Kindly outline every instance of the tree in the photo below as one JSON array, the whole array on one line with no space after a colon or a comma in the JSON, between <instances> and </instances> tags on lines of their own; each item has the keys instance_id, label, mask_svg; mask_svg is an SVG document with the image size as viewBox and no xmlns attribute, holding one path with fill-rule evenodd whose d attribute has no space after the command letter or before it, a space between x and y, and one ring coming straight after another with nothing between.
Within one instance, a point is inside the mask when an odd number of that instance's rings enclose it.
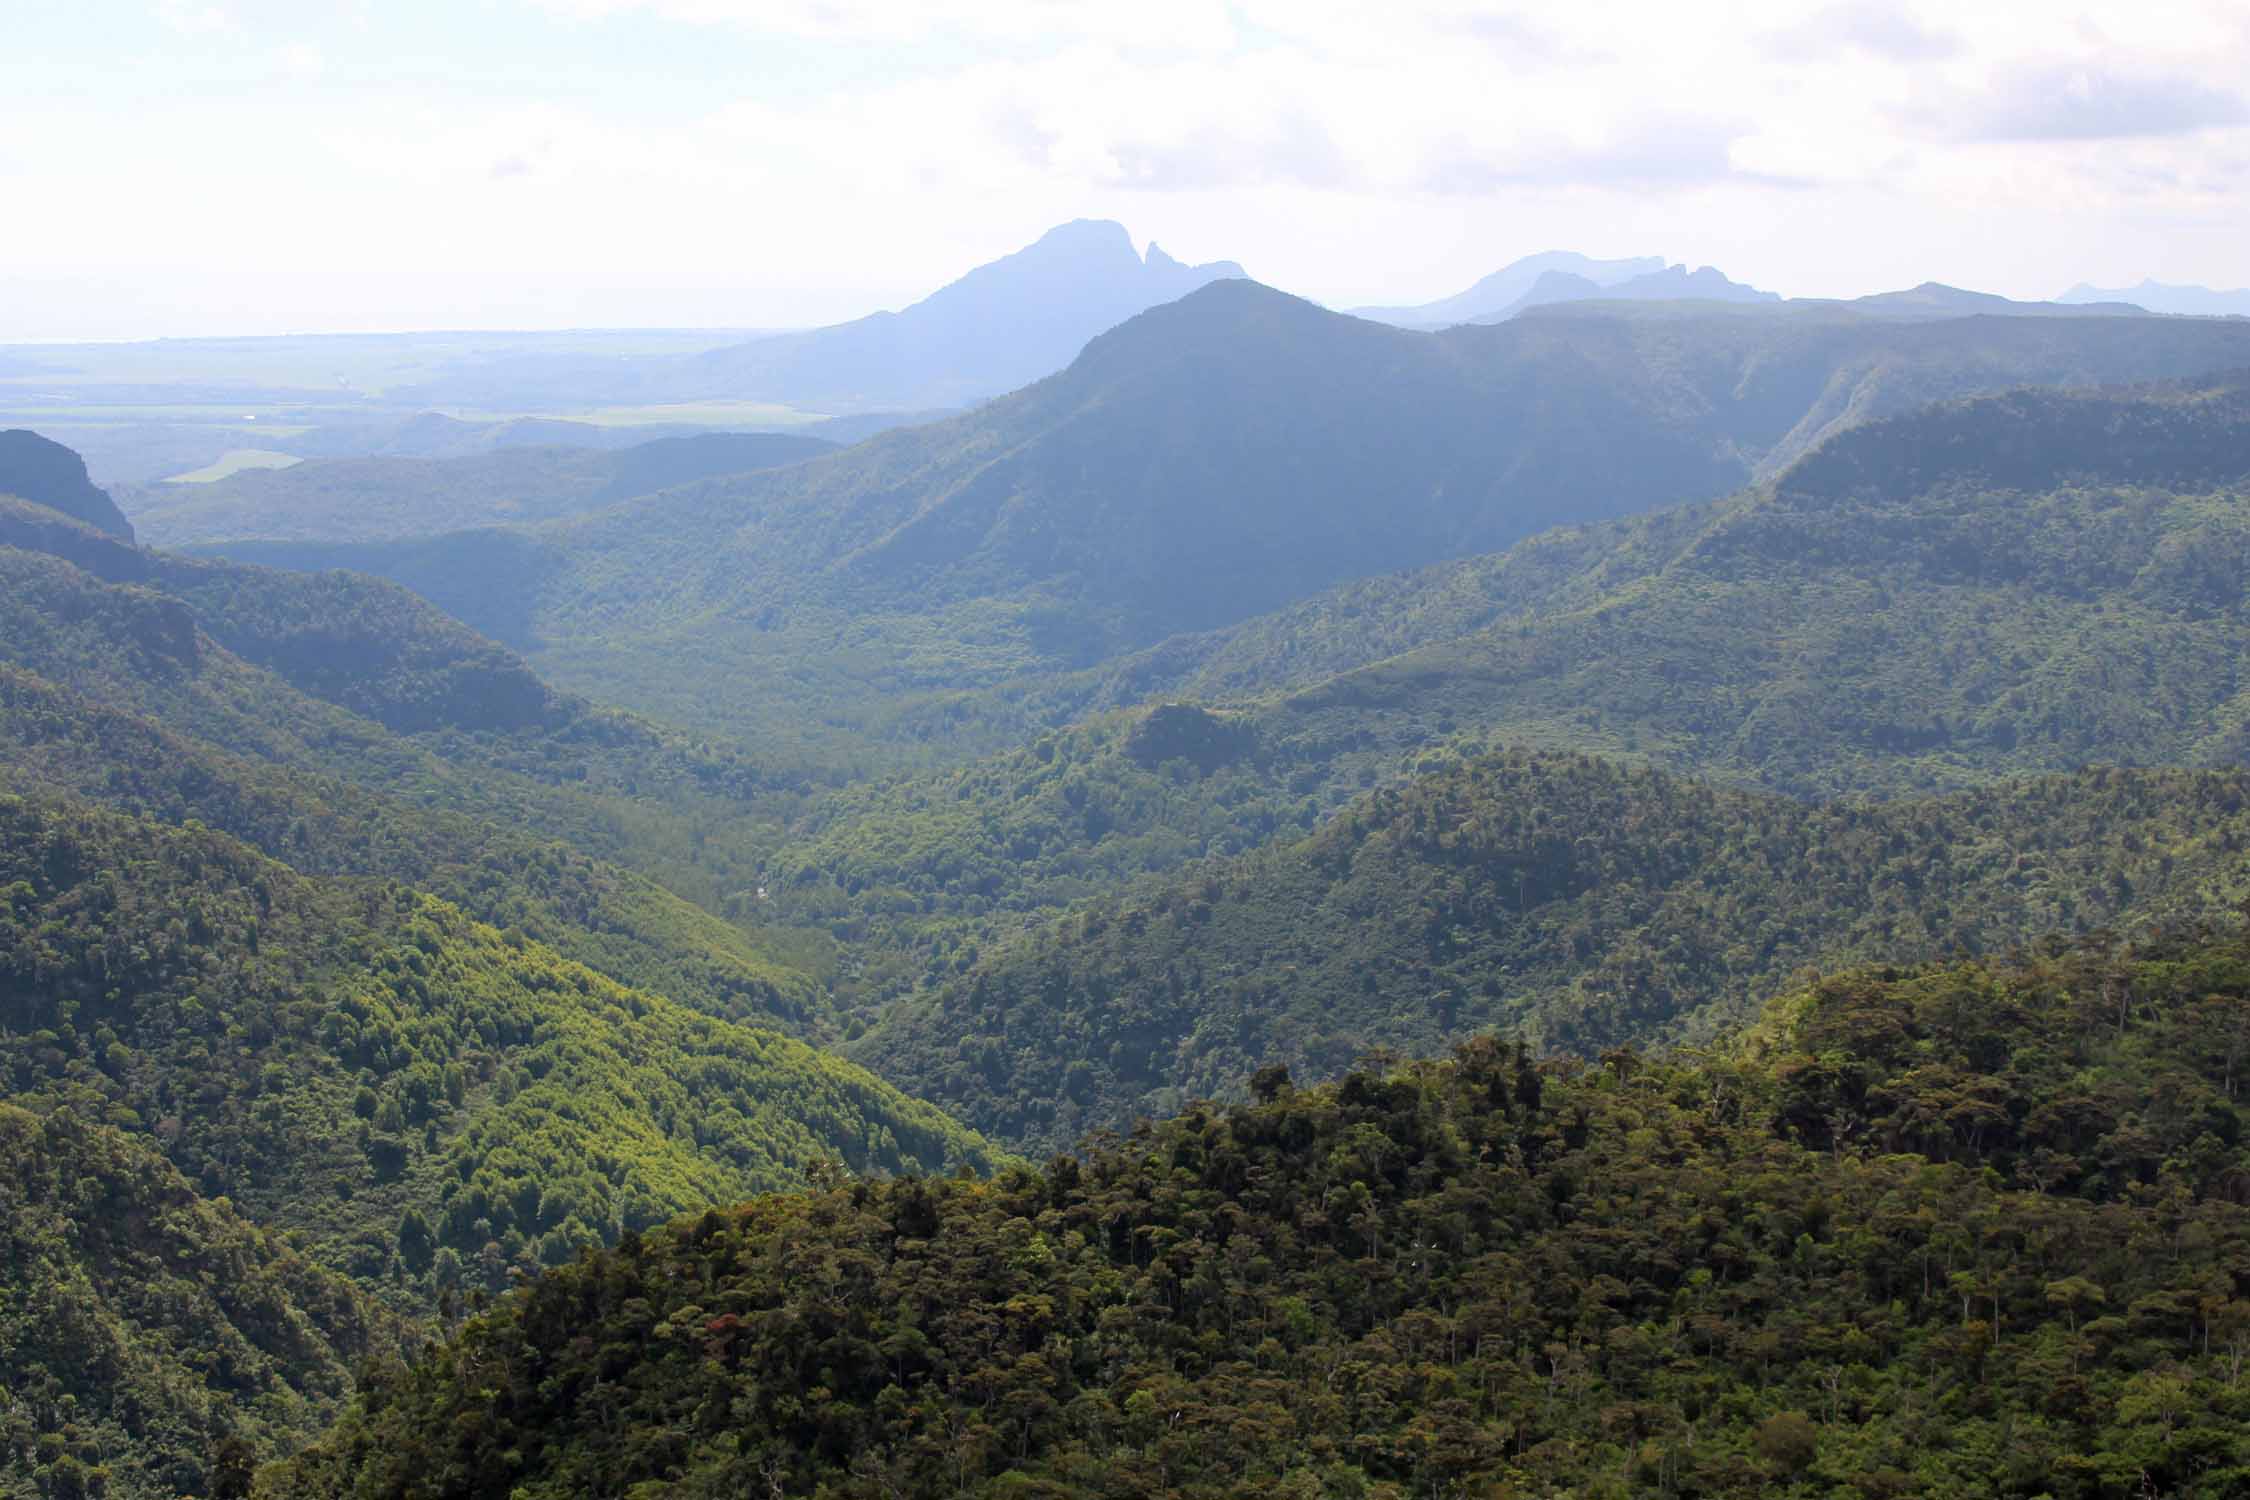
<instances>
[{"instance_id":1,"label":"tree","mask_svg":"<svg viewBox=\"0 0 2250 1500\"><path fill-rule=\"evenodd\" d=\"M1810 1466L1818 1452L1819 1428L1803 1411L1783 1411L1766 1419L1754 1430L1753 1441L1756 1449L1776 1473L1784 1477L1794 1476Z\"/></svg>"},{"instance_id":2,"label":"tree","mask_svg":"<svg viewBox=\"0 0 2250 1500\"><path fill-rule=\"evenodd\" d=\"M409 1207L402 1217L398 1234L398 1245L400 1257L410 1272L418 1275L432 1267L437 1242L428 1220L418 1207Z\"/></svg>"}]
</instances>

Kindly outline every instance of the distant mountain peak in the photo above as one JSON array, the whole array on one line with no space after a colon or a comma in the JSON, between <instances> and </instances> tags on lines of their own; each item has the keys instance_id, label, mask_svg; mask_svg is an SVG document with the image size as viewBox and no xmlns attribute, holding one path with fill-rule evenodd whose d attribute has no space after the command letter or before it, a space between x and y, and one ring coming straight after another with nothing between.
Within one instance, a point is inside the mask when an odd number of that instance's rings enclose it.
<instances>
[{"instance_id":1,"label":"distant mountain peak","mask_svg":"<svg viewBox=\"0 0 2250 1500\"><path fill-rule=\"evenodd\" d=\"M1677 263L1608 284L1565 270L1545 270L1517 301L1495 314L1473 320L1480 323L1500 323L1537 307L1584 301L1706 301L1769 304L1782 302L1780 295L1733 281L1708 264L1691 272L1684 263Z\"/></svg>"},{"instance_id":2,"label":"distant mountain peak","mask_svg":"<svg viewBox=\"0 0 2250 1500\"><path fill-rule=\"evenodd\" d=\"M1163 251L1159 244L1152 240L1148 245L1144 260L1146 265L1154 269L1168 269L1181 268L1183 264Z\"/></svg>"},{"instance_id":3,"label":"distant mountain peak","mask_svg":"<svg viewBox=\"0 0 2250 1500\"><path fill-rule=\"evenodd\" d=\"M1119 253L1139 261L1129 231L1119 221L1102 219L1074 219L1055 226L1046 231L1020 254L1043 249L1078 249L1106 253Z\"/></svg>"},{"instance_id":4,"label":"distant mountain peak","mask_svg":"<svg viewBox=\"0 0 2250 1500\"><path fill-rule=\"evenodd\" d=\"M1572 251L1552 250L1523 257L1486 276L1465 291L1439 301L1412 306L1354 308L1351 315L1401 326L1427 328L1490 320L1514 307L1547 275L1562 275L1601 288L1664 270L1666 262L1659 256L1601 260Z\"/></svg>"},{"instance_id":5,"label":"distant mountain peak","mask_svg":"<svg viewBox=\"0 0 2250 1500\"><path fill-rule=\"evenodd\" d=\"M967 405L1028 385L1067 366L1089 340L1150 308L1179 298L1210 282L1245 276L1235 261L1186 265L1151 242L1145 258L1122 223L1081 218L1054 227L1020 250L978 266L906 308L856 321L714 350L694 362L701 394L776 400L827 410L920 409Z\"/></svg>"},{"instance_id":6,"label":"distant mountain peak","mask_svg":"<svg viewBox=\"0 0 2250 1500\"><path fill-rule=\"evenodd\" d=\"M2250 289L2221 290L2199 285L2166 283L2146 277L2136 287L2105 289L2081 282L2055 300L2068 305L2130 303L2152 313L2191 316L2250 316Z\"/></svg>"}]
</instances>

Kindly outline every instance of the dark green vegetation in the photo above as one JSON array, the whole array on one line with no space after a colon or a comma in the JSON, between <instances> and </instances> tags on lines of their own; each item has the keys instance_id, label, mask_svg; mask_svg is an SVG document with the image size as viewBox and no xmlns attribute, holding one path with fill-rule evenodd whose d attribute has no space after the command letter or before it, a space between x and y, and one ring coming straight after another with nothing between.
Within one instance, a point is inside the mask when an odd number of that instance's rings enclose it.
<instances>
[{"instance_id":1,"label":"dark green vegetation","mask_svg":"<svg viewBox=\"0 0 2250 1500\"><path fill-rule=\"evenodd\" d=\"M790 1185L821 1160L874 1171L989 1164L990 1152L947 1118L806 1045L622 987L522 936L473 922L451 905L393 882L309 878L196 824L174 829L73 804L0 799L0 1062L14 1100L145 1134L206 1197L223 1196L261 1226L299 1231L314 1258L425 1309L462 1284L502 1286L511 1266L547 1263L699 1205Z\"/></svg>"},{"instance_id":2,"label":"dark green vegetation","mask_svg":"<svg viewBox=\"0 0 2250 1500\"><path fill-rule=\"evenodd\" d=\"M1730 791L1584 756L1478 758L1366 796L1310 837L1098 900L978 959L970 946L924 997L901 1003L850 1052L992 1135L1035 1150L1066 1149L1088 1131L1173 1112L1193 1098L1240 1095L1258 1068L1279 1063L1302 1077L1332 1077L1375 1048L1429 1056L1472 1033L1501 1028L1545 1049L1590 1056L1612 1046L1706 1038L1739 1022L1807 965L1997 952L2047 933L2225 918L2250 892L2250 772L2092 771L1922 801L1814 806L1778 796Z\"/></svg>"},{"instance_id":3,"label":"dark green vegetation","mask_svg":"<svg viewBox=\"0 0 2250 1500\"><path fill-rule=\"evenodd\" d=\"M2246 646L2245 561L2250 552L2250 385L2122 395L2028 393L1933 409L1843 434L1770 483L1712 507L1657 517L1600 535L1546 538L1484 571L1493 623L1284 695L1262 727L1282 738L1314 744L1356 734L1399 746L1425 742L1452 726L1629 751L1802 794L1966 785L2001 773L2056 769L2102 760L2147 764L2225 764L2243 759L2240 663ZM1526 597L1510 600L1511 574L1530 580Z\"/></svg>"},{"instance_id":4,"label":"dark green vegetation","mask_svg":"<svg viewBox=\"0 0 2250 1500\"><path fill-rule=\"evenodd\" d=\"M845 997L862 1005L950 981L1027 924L1129 880L1307 833L1368 788L1498 742L1598 752L1800 796L1929 795L2094 764L2238 765L2246 759L2238 665L2250 651L2244 584L2250 538L2250 389L2226 386L2120 395L2022 394L1937 408L1840 436L1769 483L1717 504L1548 534L1501 555L1357 583L1227 631L1176 640L1112 666L981 697L972 712L1021 726L1027 746L953 770L837 792L815 801L765 867L776 919L824 924L854 948ZM1157 693L1237 705L1100 712ZM1096 714L1062 733L1038 734L1040 721Z\"/></svg>"},{"instance_id":5,"label":"dark green vegetation","mask_svg":"<svg viewBox=\"0 0 2250 1500\"><path fill-rule=\"evenodd\" d=\"M691 481L785 465L834 450L834 444L815 438L773 433L715 433L662 439L623 449L512 447L474 456L445 458L373 457L315 459L284 469L248 470L215 482L147 485L123 493L144 542L174 546L249 538L320 543L389 540L517 520L545 520L579 513Z\"/></svg>"},{"instance_id":6,"label":"dark green vegetation","mask_svg":"<svg viewBox=\"0 0 2250 1500\"><path fill-rule=\"evenodd\" d=\"M0 496L14 496L56 511L86 525L130 542L134 530L107 493L90 483L83 460L69 448L25 429L0 430Z\"/></svg>"},{"instance_id":7,"label":"dark green vegetation","mask_svg":"<svg viewBox=\"0 0 2250 1500\"><path fill-rule=\"evenodd\" d=\"M818 988L739 928L581 850L615 844L653 855L715 804L737 817L759 779L738 755L551 692L509 654L391 585L352 575L296 575L141 551L46 507L0 498L0 1106L13 1257L0 1293L8 1439L0 1471L48 1496L238 1493L252 1463L302 1442L335 1410L359 1355L394 1351L406 1330L587 1247L702 1205L799 1184L809 1172L989 1168L990 1149L939 1113L800 1041L721 1017L751 1017L815 1035L831 1028Z\"/></svg>"},{"instance_id":8,"label":"dark green vegetation","mask_svg":"<svg viewBox=\"0 0 2250 1500\"><path fill-rule=\"evenodd\" d=\"M1431 337L1378 328L1229 282L1105 335L1065 374L965 417L764 473L707 478L556 522L347 548L476 615L469 624L368 573L290 572L144 550L35 500L0 499L0 1079L27 1132L92 1131L277 1286L261 1314L222 1304L184 1242L64 1243L27 1213L40 1286L83 1284L84 1322L152 1349L99 1412L63 1404L67 1351L24 1368L49 1397L0 1460L49 1494L188 1474L225 1491L334 1404L347 1344L439 1331L523 1279L459 1346L366 1388L363 1412L275 1493L933 1493L1991 1493L2223 1493L2233 1482L2235 1114L2245 884L2250 387L2218 378L2118 393L2018 392L1880 416L1929 394L2250 362L2250 330L2132 318L1931 320L1915 310L1606 307ZM1298 1096L1282 1082L1492 1035L1604 1062L1541 1066L1497 1043ZM533 663L752 737L756 750L659 725L549 687ZM939 1107L1008 1144L1055 1148L1144 1112L1184 1117L1027 1175ZM1959 956L1969 967L1819 981L1839 965ZM152 1302L123 1287L135 1254L182 1263ZM1724 1046L1645 1066L1619 1047ZM633 487L620 454L568 464Z\"/></svg>"},{"instance_id":9,"label":"dark green vegetation","mask_svg":"<svg viewBox=\"0 0 2250 1500\"><path fill-rule=\"evenodd\" d=\"M256 1458L293 1449L335 1415L352 1389L351 1369L365 1361L397 1359L405 1350L402 1322L374 1306L354 1285L246 1222L228 1202L202 1199L144 1135L86 1122L66 1109L40 1115L0 1102L0 1259L8 1278L0 1313L0 1486L10 1494L160 1500L179 1495L241 1493Z\"/></svg>"},{"instance_id":10,"label":"dark green vegetation","mask_svg":"<svg viewBox=\"0 0 2250 1500\"><path fill-rule=\"evenodd\" d=\"M685 487L576 520L392 544L266 554L303 566L327 560L396 578L572 687L672 719L832 756L877 740L894 756L1005 745L1017 730L929 698L1102 663L1179 633L1235 624L1368 574L1495 551L1540 530L1724 494L1785 464L1840 428L1936 399L2020 385L2132 381L2250 364L2250 326L2144 318L1900 320L1825 308L1777 312L1671 303L1541 315L1423 335L1338 316L1246 281L1221 281L1100 336L1064 373L953 420L886 434L841 453L777 471Z\"/></svg>"},{"instance_id":11,"label":"dark green vegetation","mask_svg":"<svg viewBox=\"0 0 2250 1500\"><path fill-rule=\"evenodd\" d=\"M815 985L751 936L657 884L588 856L622 856L701 897L725 864L700 852L708 828L745 829L745 797L764 781L739 755L549 691L512 656L392 586L346 575L297 576L126 548L45 510L0 500L0 739L10 746L0 777L72 792L169 819L199 818L312 873L387 875L430 890L493 922L515 926L618 979L729 1015L765 1017L797 1030L823 1028Z\"/></svg>"},{"instance_id":12,"label":"dark green vegetation","mask_svg":"<svg viewBox=\"0 0 2250 1500\"><path fill-rule=\"evenodd\" d=\"M1717 1057L1540 1064L1486 1040L1449 1061L1386 1069L1305 1091L1267 1074L1253 1106L1192 1112L1072 1159L990 1181L859 1184L694 1216L550 1275L467 1326L453 1343L373 1387L317 1450L262 1477L272 1496L614 1495L1369 1496L2223 1497L2250 1486L2250 1210L2241 1071L2250 1054L2250 953L2239 942L2060 952L2018 964L1856 972L1789 996L1750 1045Z\"/></svg>"}]
</instances>

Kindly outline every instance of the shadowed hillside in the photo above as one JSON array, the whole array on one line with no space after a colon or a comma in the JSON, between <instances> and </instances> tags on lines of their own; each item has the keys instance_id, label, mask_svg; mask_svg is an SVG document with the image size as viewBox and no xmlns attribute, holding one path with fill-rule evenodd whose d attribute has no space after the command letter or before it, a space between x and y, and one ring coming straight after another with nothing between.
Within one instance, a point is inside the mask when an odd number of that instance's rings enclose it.
<instances>
[{"instance_id":1,"label":"shadowed hillside","mask_svg":"<svg viewBox=\"0 0 2250 1500\"><path fill-rule=\"evenodd\" d=\"M1175 634L1236 623L1367 575L1501 549L1537 531L1722 494L1799 456L1827 433L1937 398L2020 385L2132 381L2250 363L2250 327L2141 318L1893 320L1817 308L1784 315L1668 304L1603 311L1555 310L1497 326L1419 335L1337 316L1248 282L1227 280L1097 338L1066 372L956 420L885 434L844 453L774 472L686 487L572 522L372 547L234 554L358 567L393 578L519 649L564 684L681 720L834 750L889 737L897 755L978 736L978 721L901 720L926 697L1109 660ZM725 662L722 684L689 664Z\"/></svg>"}]
</instances>

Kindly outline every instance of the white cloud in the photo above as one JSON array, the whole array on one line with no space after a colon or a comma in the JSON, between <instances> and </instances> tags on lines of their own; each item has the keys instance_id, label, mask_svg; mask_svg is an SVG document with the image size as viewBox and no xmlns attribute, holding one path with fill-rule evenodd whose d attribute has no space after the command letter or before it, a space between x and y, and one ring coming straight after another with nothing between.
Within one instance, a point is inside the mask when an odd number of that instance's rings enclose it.
<instances>
[{"instance_id":1,"label":"white cloud","mask_svg":"<svg viewBox=\"0 0 2250 1500\"><path fill-rule=\"evenodd\" d=\"M276 60L282 72L295 79L310 80L319 78L327 69L326 57L321 48L314 44L300 42L282 45L276 52Z\"/></svg>"},{"instance_id":2,"label":"white cloud","mask_svg":"<svg viewBox=\"0 0 2250 1500\"><path fill-rule=\"evenodd\" d=\"M184 35L197 36L229 33L236 29L236 24L230 12L222 5L195 0L156 0L154 12L159 21L170 30Z\"/></svg>"},{"instance_id":3,"label":"white cloud","mask_svg":"<svg viewBox=\"0 0 2250 1500\"><path fill-rule=\"evenodd\" d=\"M1761 39L1762 50L1784 61L1806 61L1854 49L1898 63L1922 63L1955 56L1963 50L1962 38L1947 28L1926 24L1907 7L1892 0L1842 0Z\"/></svg>"},{"instance_id":4,"label":"white cloud","mask_svg":"<svg viewBox=\"0 0 2250 1500\"><path fill-rule=\"evenodd\" d=\"M2189 75L2134 71L2100 64L2077 64L2002 70L1973 95L1950 100L1946 108L1929 111L1930 122L1943 132L1968 141L2092 141L2180 135L2215 126L2236 126L2250 119L2250 105L2238 89L2208 85Z\"/></svg>"},{"instance_id":5,"label":"white cloud","mask_svg":"<svg viewBox=\"0 0 2250 1500\"><path fill-rule=\"evenodd\" d=\"M900 302L1070 216L1114 216L1187 258L1237 258L1263 279L1340 302L1413 300L1451 291L1517 254L1560 246L1705 263L1783 291L1842 293L1935 277L2037 295L2079 280L2220 279L2250 233L2250 139L2238 80L2250 76L2250 8L2235 0L1916 0L1745 0L1716 10L1663 0L1580 0L1569 7L1474 0L924 0L518 0L449 10L433 0L360 7L324 31L276 0L164 0L152 13L218 61L200 76L170 57L112 97L40 105L42 152L17 163L11 190L52 201L51 233L0 266L161 265L181 256L224 266L726 282L766 301L727 311L730 321L796 321ZM478 23L541 58L504 77L434 71L401 15L420 5L444 32ZM621 38L662 62L610 65ZM196 223L194 237L150 238L160 223ZM571 77L542 87L557 58Z\"/></svg>"}]
</instances>

